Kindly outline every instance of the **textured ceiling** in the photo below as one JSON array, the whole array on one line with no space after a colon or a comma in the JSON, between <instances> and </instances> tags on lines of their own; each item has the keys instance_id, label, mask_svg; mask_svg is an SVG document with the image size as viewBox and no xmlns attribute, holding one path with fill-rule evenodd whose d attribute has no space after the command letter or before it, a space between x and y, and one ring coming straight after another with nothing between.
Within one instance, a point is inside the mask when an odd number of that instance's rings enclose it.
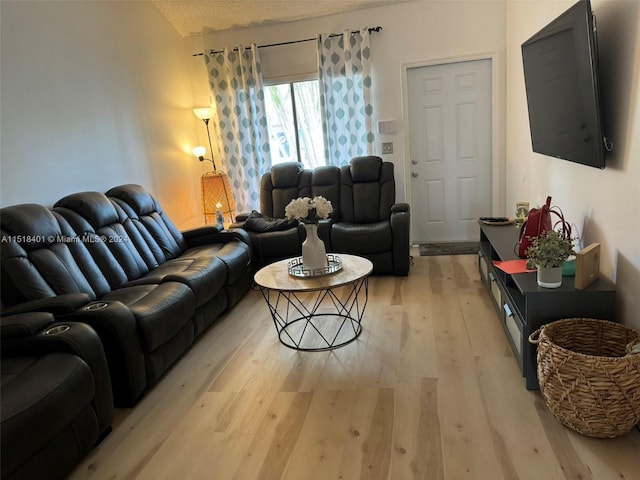
<instances>
[{"instance_id":1,"label":"textured ceiling","mask_svg":"<svg viewBox=\"0 0 640 480\"><path fill-rule=\"evenodd\" d=\"M395 3L399 3L404 0L150 0L183 37L199 35L204 33L264 24L277 23L327 15L352 10Z\"/></svg>"}]
</instances>

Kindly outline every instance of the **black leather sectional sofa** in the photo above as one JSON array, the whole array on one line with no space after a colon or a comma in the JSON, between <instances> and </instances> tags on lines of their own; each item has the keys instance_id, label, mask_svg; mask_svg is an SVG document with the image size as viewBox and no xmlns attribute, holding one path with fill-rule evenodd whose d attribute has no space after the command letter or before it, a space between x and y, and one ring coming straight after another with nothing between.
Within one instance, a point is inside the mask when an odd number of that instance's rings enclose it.
<instances>
[{"instance_id":1,"label":"black leather sectional sofa","mask_svg":"<svg viewBox=\"0 0 640 480\"><path fill-rule=\"evenodd\" d=\"M222 231L214 226L180 232L163 211L156 199L140 185L123 185L104 192L81 192L64 197L51 208L35 204L13 205L0 210L1 236L2 316L29 311L44 311L54 313L58 321L78 321L90 325L102 340L108 363L116 406L132 406L187 349L192 343L214 320L238 301L252 284L251 249L245 231Z\"/></svg>"}]
</instances>

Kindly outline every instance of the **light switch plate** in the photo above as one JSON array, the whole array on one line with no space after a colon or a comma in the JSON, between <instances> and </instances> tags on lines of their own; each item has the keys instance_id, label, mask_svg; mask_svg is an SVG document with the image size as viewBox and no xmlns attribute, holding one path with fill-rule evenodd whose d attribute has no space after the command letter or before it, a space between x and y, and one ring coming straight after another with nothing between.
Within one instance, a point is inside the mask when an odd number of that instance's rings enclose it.
<instances>
[{"instance_id":1,"label":"light switch plate","mask_svg":"<svg viewBox=\"0 0 640 480\"><path fill-rule=\"evenodd\" d=\"M397 124L395 120L385 120L381 121L378 121L378 133L381 134L392 134L397 132Z\"/></svg>"},{"instance_id":2,"label":"light switch plate","mask_svg":"<svg viewBox=\"0 0 640 480\"><path fill-rule=\"evenodd\" d=\"M392 154L393 152L393 142L383 142L382 145L382 154Z\"/></svg>"}]
</instances>

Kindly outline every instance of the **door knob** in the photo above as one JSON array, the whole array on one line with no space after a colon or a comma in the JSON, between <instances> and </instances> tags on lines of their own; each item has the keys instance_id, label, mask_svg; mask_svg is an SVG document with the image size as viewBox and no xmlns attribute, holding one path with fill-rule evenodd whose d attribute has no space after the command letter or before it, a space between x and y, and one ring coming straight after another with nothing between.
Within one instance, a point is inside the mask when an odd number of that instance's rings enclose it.
<instances>
[{"instance_id":1,"label":"door knob","mask_svg":"<svg viewBox=\"0 0 640 480\"><path fill-rule=\"evenodd\" d=\"M415 172L411 172L411 176L414 178L415 178L419 176L418 173Z\"/></svg>"},{"instance_id":2,"label":"door knob","mask_svg":"<svg viewBox=\"0 0 640 480\"><path fill-rule=\"evenodd\" d=\"M418 161L416 160L411 160L411 164L413 165L417 165L418 163Z\"/></svg>"}]
</instances>

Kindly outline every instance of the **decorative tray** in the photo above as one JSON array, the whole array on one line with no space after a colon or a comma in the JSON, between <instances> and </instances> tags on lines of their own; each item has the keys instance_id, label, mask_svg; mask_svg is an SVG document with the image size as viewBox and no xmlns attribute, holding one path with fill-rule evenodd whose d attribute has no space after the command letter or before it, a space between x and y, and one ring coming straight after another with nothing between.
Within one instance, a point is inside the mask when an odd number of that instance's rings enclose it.
<instances>
[{"instance_id":1,"label":"decorative tray","mask_svg":"<svg viewBox=\"0 0 640 480\"><path fill-rule=\"evenodd\" d=\"M516 218L510 217L483 217L479 219L485 224L490 225L508 225L513 224L516 220Z\"/></svg>"},{"instance_id":2,"label":"decorative tray","mask_svg":"<svg viewBox=\"0 0 640 480\"><path fill-rule=\"evenodd\" d=\"M327 260L327 267L313 270L304 267L302 257L296 257L288 262L288 273L292 276L302 278L309 278L318 277L331 274L340 271L343 267L341 258L339 256L332 254L326 254Z\"/></svg>"}]
</instances>

